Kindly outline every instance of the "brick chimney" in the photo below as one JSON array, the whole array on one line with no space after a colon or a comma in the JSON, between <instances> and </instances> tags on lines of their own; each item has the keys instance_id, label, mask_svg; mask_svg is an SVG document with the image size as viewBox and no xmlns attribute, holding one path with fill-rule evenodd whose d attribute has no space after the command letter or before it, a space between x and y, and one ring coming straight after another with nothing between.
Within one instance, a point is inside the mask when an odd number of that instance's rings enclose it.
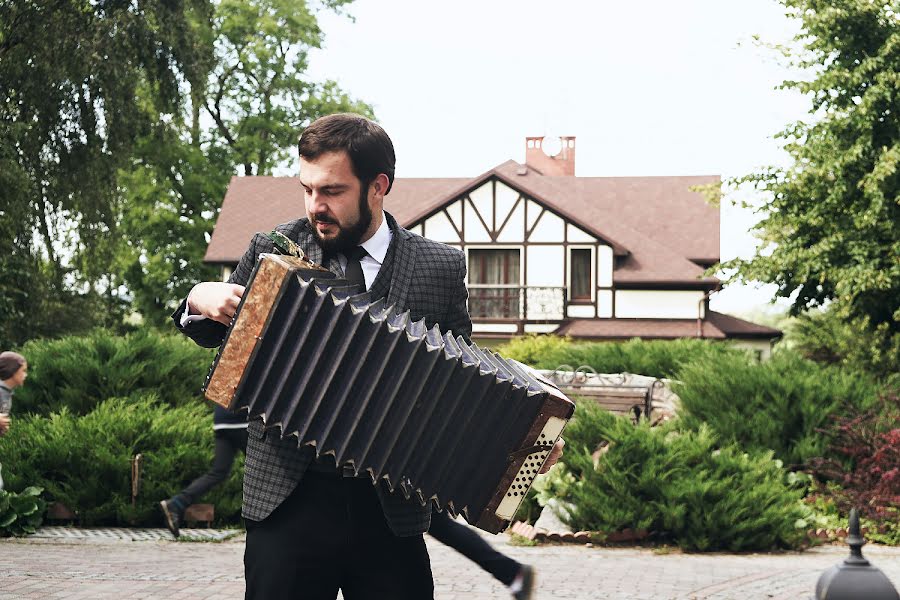
<instances>
[{"instance_id":1,"label":"brick chimney","mask_svg":"<svg viewBox=\"0 0 900 600\"><path fill-rule=\"evenodd\" d=\"M555 138L541 136L537 137L526 137L526 165L548 176L575 176L575 136L562 136L558 138L561 143L559 147L555 147ZM556 152L552 157L549 152Z\"/></svg>"}]
</instances>

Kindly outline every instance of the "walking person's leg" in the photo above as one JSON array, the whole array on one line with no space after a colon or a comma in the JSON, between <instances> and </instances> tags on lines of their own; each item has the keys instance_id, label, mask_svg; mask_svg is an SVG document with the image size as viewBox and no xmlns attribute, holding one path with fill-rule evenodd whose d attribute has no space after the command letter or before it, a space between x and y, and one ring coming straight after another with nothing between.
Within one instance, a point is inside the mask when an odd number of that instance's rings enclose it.
<instances>
[{"instance_id":1,"label":"walking person's leg","mask_svg":"<svg viewBox=\"0 0 900 600\"><path fill-rule=\"evenodd\" d=\"M160 502L160 506L164 516L167 527L176 538L180 535L179 527L184 511L189 506L227 478L230 473L234 460L238 452L246 448L246 429L215 429L215 438L214 457L209 471L192 482L183 490L171 498Z\"/></svg>"},{"instance_id":2,"label":"walking person's leg","mask_svg":"<svg viewBox=\"0 0 900 600\"><path fill-rule=\"evenodd\" d=\"M443 544L449 546L480 566L509 588L514 597L528 599L535 580L533 569L497 551L479 534L469 527L451 519L447 513L433 510L429 534Z\"/></svg>"}]
</instances>

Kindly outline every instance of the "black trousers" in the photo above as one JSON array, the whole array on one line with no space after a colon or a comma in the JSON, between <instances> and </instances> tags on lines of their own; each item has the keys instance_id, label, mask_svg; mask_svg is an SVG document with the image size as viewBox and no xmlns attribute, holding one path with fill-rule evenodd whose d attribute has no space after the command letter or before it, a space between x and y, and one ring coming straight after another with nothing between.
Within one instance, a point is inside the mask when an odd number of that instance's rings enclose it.
<instances>
[{"instance_id":1,"label":"black trousers","mask_svg":"<svg viewBox=\"0 0 900 600\"><path fill-rule=\"evenodd\" d=\"M176 496L183 502L185 507L190 505L199 499L211 489L226 479L230 472L235 458L238 452L246 452L248 436L246 428L215 429L215 442L213 462L209 471L192 482Z\"/></svg>"},{"instance_id":2,"label":"black trousers","mask_svg":"<svg viewBox=\"0 0 900 600\"><path fill-rule=\"evenodd\" d=\"M446 512L438 512L433 509L431 517L431 525L428 533L440 542L454 549L492 575L503 584L508 586L512 583L522 566L519 562L497 551L476 532L471 528L450 518Z\"/></svg>"},{"instance_id":3,"label":"black trousers","mask_svg":"<svg viewBox=\"0 0 900 600\"><path fill-rule=\"evenodd\" d=\"M369 479L343 478L336 474L307 472L292 494L263 521L246 521L247 535L245 553L246 600L334 600L340 588L345 600L433 600L433 582L429 558L423 536L397 537L389 529L374 487Z\"/></svg>"}]
</instances>

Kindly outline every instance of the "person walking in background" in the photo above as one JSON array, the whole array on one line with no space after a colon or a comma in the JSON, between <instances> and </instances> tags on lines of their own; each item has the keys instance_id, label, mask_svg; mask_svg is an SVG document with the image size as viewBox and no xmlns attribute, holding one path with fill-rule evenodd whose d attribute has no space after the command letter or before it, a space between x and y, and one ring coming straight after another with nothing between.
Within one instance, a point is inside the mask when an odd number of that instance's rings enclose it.
<instances>
[{"instance_id":1,"label":"person walking in background","mask_svg":"<svg viewBox=\"0 0 900 600\"><path fill-rule=\"evenodd\" d=\"M10 415L12 404L12 397L15 389L23 385L28 375L28 363L22 355L11 351L0 352L0 435L5 435L11 425ZM2 465L0 465L0 490L3 490Z\"/></svg>"},{"instance_id":2,"label":"person walking in background","mask_svg":"<svg viewBox=\"0 0 900 600\"><path fill-rule=\"evenodd\" d=\"M247 421L245 415L233 413L219 406L215 406L213 421L215 440L214 458L209 471L196 479L175 496L159 502L166 526L176 538L180 535L180 526L186 509L211 489L226 480L230 473L235 459L239 451L246 453L247 443Z\"/></svg>"},{"instance_id":3,"label":"person walking in background","mask_svg":"<svg viewBox=\"0 0 900 600\"><path fill-rule=\"evenodd\" d=\"M515 600L531 600L535 581L534 568L523 564L497 551L479 534L470 527L454 520L445 512L439 512L433 509L428 533L441 543L452 548L474 562L507 587Z\"/></svg>"}]
</instances>

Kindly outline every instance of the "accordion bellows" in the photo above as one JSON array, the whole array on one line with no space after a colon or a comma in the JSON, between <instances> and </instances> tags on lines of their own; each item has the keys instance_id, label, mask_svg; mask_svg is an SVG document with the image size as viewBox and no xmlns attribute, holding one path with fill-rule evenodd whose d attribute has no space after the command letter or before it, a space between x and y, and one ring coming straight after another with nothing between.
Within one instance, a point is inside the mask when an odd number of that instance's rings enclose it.
<instances>
[{"instance_id":1,"label":"accordion bellows","mask_svg":"<svg viewBox=\"0 0 900 600\"><path fill-rule=\"evenodd\" d=\"M332 454L337 465L349 465L357 474L368 473L374 481L384 479L390 488L465 517L470 523L493 533L506 528L575 407L551 384L525 366L424 324L360 293L332 274L293 257L263 254L258 263L234 320L205 385L206 397L231 410L247 411L249 419L262 418L267 428L277 428L283 437L296 436L299 446L313 446L319 456Z\"/></svg>"}]
</instances>

